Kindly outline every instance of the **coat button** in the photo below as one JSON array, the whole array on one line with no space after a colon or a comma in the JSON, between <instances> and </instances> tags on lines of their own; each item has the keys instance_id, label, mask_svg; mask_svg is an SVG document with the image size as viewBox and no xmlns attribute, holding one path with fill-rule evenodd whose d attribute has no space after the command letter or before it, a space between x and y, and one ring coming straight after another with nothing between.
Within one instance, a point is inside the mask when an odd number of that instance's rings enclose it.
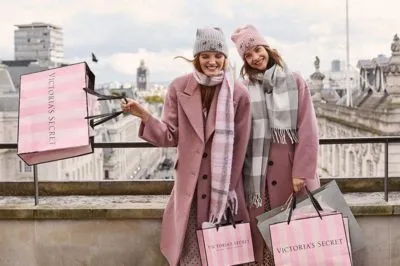
<instances>
[{"instance_id":1,"label":"coat button","mask_svg":"<svg viewBox=\"0 0 400 266\"><path fill-rule=\"evenodd\" d=\"M271 166L275 163L273 161L269 160L268 163L269 166Z\"/></svg>"},{"instance_id":2,"label":"coat button","mask_svg":"<svg viewBox=\"0 0 400 266\"><path fill-rule=\"evenodd\" d=\"M203 158L207 158L208 154L207 153L203 153Z\"/></svg>"},{"instance_id":3,"label":"coat button","mask_svg":"<svg viewBox=\"0 0 400 266\"><path fill-rule=\"evenodd\" d=\"M206 194L202 194L201 198L202 196L202 199L204 199L206 198Z\"/></svg>"},{"instance_id":4,"label":"coat button","mask_svg":"<svg viewBox=\"0 0 400 266\"><path fill-rule=\"evenodd\" d=\"M204 180L208 178L208 176L207 175L203 175L202 177Z\"/></svg>"},{"instance_id":5,"label":"coat button","mask_svg":"<svg viewBox=\"0 0 400 266\"><path fill-rule=\"evenodd\" d=\"M273 186L277 185L277 181L273 180L271 183Z\"/></svg>"}]
</instances>

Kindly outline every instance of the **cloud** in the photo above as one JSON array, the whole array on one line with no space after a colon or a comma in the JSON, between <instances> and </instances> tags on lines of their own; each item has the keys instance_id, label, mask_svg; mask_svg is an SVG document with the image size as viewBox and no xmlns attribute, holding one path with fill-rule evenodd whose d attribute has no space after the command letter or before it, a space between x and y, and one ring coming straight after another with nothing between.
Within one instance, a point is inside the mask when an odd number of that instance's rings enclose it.
<instances>
[{"instance_id":1,"label":"cloud","mask_svg":"<svg viewBox=\"0 0 400 266\"><path fill-rule=\"evenodd\" d=\"M163 52L150 52L142 48L138 53L115 54L108 59L110 66L117 71L129 75L135 76L137 67L139 66L140 60L144 60L152 76L157 76L159 80L166 81L170 80L175 77L190 72L191 70L191 64L181 59L174 59L175 56L184 56L190 59L192 58L191 54L191 50L161 51Z\"/></svg>"},{"instance_id":2,"label":"cloud","mask_svg":"<svg viewBox=\"0 0 400 266\"><path fill-rule=\"evenodd\" d=\"M37 21L46 22L62 26L64 30L65 61L89 60L91 51L97 54L100 60L98 64L91 64L99 80L107 81L120 80L135 80L135 72L141 58L145 60L151 72L151 80L158 81L170 80L184 72L190 71L188 64L179 60L173 60L174 56L182 54L190 57L196 28L207 26L218 26L223 29L229 44L231 60L239 69L242 63L230 39L231 34L236 27L247 24L254 24L266 38L268 42L280 52L292 69L301 71L306 76L313 72L313 59L318 55L321 60L321 70L329 69L331 60L336 59L344 60L346 55L345 0L309 0L305 1L291 0L207 0L199 1L171 0L167 1L151 0L114 0L111 5L109 0L21 0L17 1L3 1L0 12L0 59L13 59L14 24L29 23ZM354 66L358 59L369 59L381 53L390 55L390 44L395 33L400 31L400 16L398 16L397 0L374 1L370 0L349 0L350 30L350 61Z\"/></svg>"},{"instance_id":3,"label":"cloud","mask_svg":"<svg viewBox=\"0 0 400 266\"><path fill-rule=\"evenodd\" d=\"M181 59L174 59L175 56L183 56L191 60L191 50L180 50L170 51L152 52L145 49L140 49L137 53L116 53L109 56L99 58L99 63L93 63L88 61L89 66L96 76L96 82L103 83L111 81L132 82L136 80L136 72L141 60L144 60L146 65L150 71L150 82L169 82L176 77L183 74L188 73L192 70L191 64ZM76 57L68 61L71 63L75 63L89 60L86 58L82 58ZM118 73L119 79L114 79L110 80L110 73Z\"/></svg>"},{"instance_id":4,"label":"cloud","mask_svg":"<svg viewBox=\"0 0 400 266\"><path fill-rule=\"evenodd\" d=\"M311 24L308 28L309 32L314 36L327 36L331 34L332 34L332 30L330 25L326 23L317 23L315 24Z\"/></svg>"}]
</instances>

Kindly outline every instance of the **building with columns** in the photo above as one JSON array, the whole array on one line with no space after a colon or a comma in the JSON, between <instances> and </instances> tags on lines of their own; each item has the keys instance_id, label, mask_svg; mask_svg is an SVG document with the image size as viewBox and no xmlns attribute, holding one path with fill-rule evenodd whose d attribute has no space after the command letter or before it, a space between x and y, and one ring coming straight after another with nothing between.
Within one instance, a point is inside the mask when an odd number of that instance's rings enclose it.
<instances>
[{"instance_id":1,"label":"building with columns","mask_svg":"<svg viewBox=\"0 0 400 266\"><path fill-rule=\"evenodd\" d=\"M351 92L353 106L346 106L346 93L341 98L335 89L323 86L325 76L317 69L311 76L310 88L312 92L313 101L318 121L320 138L352 138L359 137L392 136L400 134L400 40L396 33L391 44L391 57L386 57L381 55L370 60L360 60L357 66L360 72L360 79L359 86ZM321 145L319 152L319 166L321 176L332 177L384 177L384 144L344 144L342 145ZM389 144L389 176L400 176L400 144Z\"/></svg>"}]
</instances>

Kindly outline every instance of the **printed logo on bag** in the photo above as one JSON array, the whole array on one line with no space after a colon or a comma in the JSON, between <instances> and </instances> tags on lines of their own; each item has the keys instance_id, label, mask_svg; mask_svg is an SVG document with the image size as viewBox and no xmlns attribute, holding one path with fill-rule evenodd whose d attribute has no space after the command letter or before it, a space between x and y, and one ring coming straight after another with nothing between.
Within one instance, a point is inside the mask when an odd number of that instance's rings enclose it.
<instances>
[{"instance_id":1,"label":"printed logo on bag","mask_svg":"<svg viewBox=\"0 0 400 266\"><path fill-rule=\"evenodd\" d=\"M248 239L244 239L246 240L241 240L233 241L222 243L208 244L208 249L215 249L219 250L224 249L239 248L250 244L250 240Z\"/></svg>"},{"instance_id":2,"label":"printed logo on bag","mask_svg":"<svg viewBox=\"0 0 400 266\"><path fill-rule=\"evenodd\" d=\"M55 74L54 72L49 75L48 86L48 138L49 144L56 144L56 131L55 110Z\"/></svg>"},{"instance_id":3,"label":"printed logo on bag","mask_svg":"<svg viewBox=\"0 0 400 266\"><path fill-rule=\"evenodd\" d=\"M342 245L346 243L346 241L341 238L340 239L328 240L319 241L296 245L276 248L277 252L280 254L294 252L296 252L309 249L322 248L332 246Z\"/></svg>"}]
</instances>

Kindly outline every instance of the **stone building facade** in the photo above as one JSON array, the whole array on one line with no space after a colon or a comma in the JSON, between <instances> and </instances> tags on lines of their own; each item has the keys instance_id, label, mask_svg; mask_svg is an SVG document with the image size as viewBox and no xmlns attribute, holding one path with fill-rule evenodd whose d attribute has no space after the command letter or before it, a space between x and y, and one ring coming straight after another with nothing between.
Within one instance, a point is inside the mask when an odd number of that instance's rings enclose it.
<instances>
[{"instance_id":1,"label":"stone building facade","mask_svg":"<svg viewBox=\"0 0 400 266\"><path fill-rule=\"evenodd\" d=\"M346 105L346 95L339 97L335 91L330 88L323 88L323 82L324 76L316 66L316 72L311 75L310 87L313 95L313 101L318 120L320 138L347 138L389 136L398 136L400 132L400 40L396 33L391 44L391 57L379 56L371 60L360 60L357 65L360 70L360 86L351 93L352 99L352 106ZM384 177L384 144L356 144L320 145L319 160L320 173L322 177ZM389 144L389 176L400 177L400 144Z\"/></svg>"}]
</instances>

